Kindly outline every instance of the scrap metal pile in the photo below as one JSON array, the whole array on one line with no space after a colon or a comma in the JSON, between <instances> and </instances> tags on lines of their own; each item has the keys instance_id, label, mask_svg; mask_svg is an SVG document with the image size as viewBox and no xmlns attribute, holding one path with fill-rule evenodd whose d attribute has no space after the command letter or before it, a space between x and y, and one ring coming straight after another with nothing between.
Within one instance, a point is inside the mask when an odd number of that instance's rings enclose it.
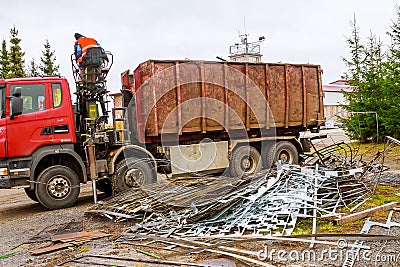
<instances>
[{"instance_id":1,"label":"scrap metal pile","mask_svg":"<svg viewBox=\"0 0 400 267\"><path fill-rule=\"evenodd\" d=\"M301 217L310 217L314 218L331 216L340 217L342 213L341 208L361 203L373 194L383 168L383 154L378 154L376 158L368 163L353 158L352 152L348 150L345 144L338 144L324 148L318 152L307 162L312 162L313 166L302 166L277 163L277 170L258 174L252 177L232 178L225 177L211 178L197 178L196 183L186 184L181 181L177 182L168 181L134 188L115 197L98 203L87 212L103 215L118 221L132 218L138 222L135 226L130 228L130 232L146 234L171 235L186 237L237 235L251 234L286 235L291 235L295 227L297 219Z\"/></svg>"}]
</instances>

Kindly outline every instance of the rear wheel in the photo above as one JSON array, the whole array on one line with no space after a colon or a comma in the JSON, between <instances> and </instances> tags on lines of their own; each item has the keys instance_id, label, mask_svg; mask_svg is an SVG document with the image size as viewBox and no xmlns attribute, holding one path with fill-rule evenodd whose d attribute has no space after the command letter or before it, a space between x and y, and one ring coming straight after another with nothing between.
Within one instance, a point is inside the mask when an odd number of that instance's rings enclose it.
<instances>
[{"instance_id":1,"label":"rear wheel","mask_svg":"<svg viewBox=\"0 0 400 267\"><path fill-rule=\"evenodd\" d=\"M260 154L256 148L249 146L240 146L234 150L231 157L229 170L231 175L235 177L246 175L251 175L256 173L260 171L262 167Z\"/></svg>"},{"instance_id":2,"label":"rear wheel","mask_svg":"<svg viewBox=\"0 0 400 267\"><path fill-rule=\"evenodd\" d=\"M156 173L153 166L148 160L131 157L123 160L117 164L116 169L114 176L114 192L119 193L141 185L155 183L157 179Z\"/></svg>"},{"instance_id":3,"label":"rear wheel","mask_svg":"<svg viewBox=\"0 0 400 267\"><path fill-rule=\"evenodd\" d=\"M58 165L47 168L40 174L38 178L38 183L36 184L35 193L39 203L49 209L57 209L71 207L76 201L79 195L80 189L80 183L79 179L77 175L74 171L67 167Z\"/></svg>"},{"instance_id":4,"label":"rear wheel","mask_svg":"<svg viewBox=\"0 0 400 267\"><path fill-rule=\"evenodd\" d=\"M30 190L32 189L25 188L25 192L28 197L32 200L36 202L38 202L38 200L35 193L35 190Z\"/></svg>"},{"instance_id":5,"label":"rear wheel","mask_svg":"<svg viewBox=\"0 0 400 267\"><path fill-rule=\"evenodd\" d=\"M272 166L279 160L291 164L298 164L298 157L299 157L297 149L291 142L285 141L280 141L270 148L267 154L266 159L267 162L271 162L271 166Z\"/></svg>"}]
</instances>

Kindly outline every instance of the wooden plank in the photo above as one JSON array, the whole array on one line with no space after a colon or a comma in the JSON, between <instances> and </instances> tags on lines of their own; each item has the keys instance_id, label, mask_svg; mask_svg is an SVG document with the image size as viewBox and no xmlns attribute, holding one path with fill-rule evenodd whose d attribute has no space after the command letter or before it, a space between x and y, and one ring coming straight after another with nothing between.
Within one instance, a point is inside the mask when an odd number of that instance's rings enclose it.
<instances>
[{"instance_id":1,"label":"wooden plank","mask_svg":"<svg viewBox=\"0 0 400 267\"><path fill-rule=\"evenodd\" d=\"M51 252L65 248L73 246L72 244L68 243L60 243L58 244L46 247L40 249L34 250L30 252L33 255L37 255L45 253Z\"/></svg>"},{"instance_id":2,"label":"wooden plank","mask_svg":"<svg viewBox=\"0 0 400 267\"><path fill-rule=\"evenodd\" d=\"M75 240L78 240L82 238L89 238L94 239L108 236L110 235L102 232L89 232L83 231L81 232L76 232L64 234L55 235L51 236L51 241L55 242L58 241L67 242Z\"/></svg>"},{"instance_id":3,"label":"wooden plank","mask_svg":"<svg viewBox=\"0 0 400 267\"><path fill-rule=\"evenodd\" d=\"M339 225L345 224L346 223L353 222L372 215L378 212L386 211L394 208L400 203L396 202L392 202L376 207L372 208L362 211L352 214L345 216L339 219L335 219L335 223Z\"/></svg>"}]
</instances>

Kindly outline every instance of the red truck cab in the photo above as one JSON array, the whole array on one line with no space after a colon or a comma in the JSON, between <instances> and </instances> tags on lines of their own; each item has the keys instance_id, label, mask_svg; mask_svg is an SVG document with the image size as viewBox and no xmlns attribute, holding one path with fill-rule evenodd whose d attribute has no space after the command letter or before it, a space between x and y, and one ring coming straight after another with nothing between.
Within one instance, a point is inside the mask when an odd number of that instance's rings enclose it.
<instances>
[{"instance_id":1,"label":"red truck cab","mask_svg":"<svg viewBox=\"0 0 400 267\"><path fill-rule=\"evenodd\" d=\"M49 208L54 208L53 203L64 201L74 189L72 185L78 183L78 195L79 193L79 182L86 182L86 177L84 165L81 158L74 150L76 139L74 118L69 85L65 78L53 77L46 77L42 78L26 78L0 79L0 188L12 188L23 187L30 198L39 202ZM55 166L62 166L66 172L73 171L74 180L78 177L78 181L74 181L60 177L47 179L46 187L53 199L44 200L37 196L39 187L34 187L33 182L39 181L42 176L49 176L47 172L52 170Z\"/></svg>"}]
</instances>

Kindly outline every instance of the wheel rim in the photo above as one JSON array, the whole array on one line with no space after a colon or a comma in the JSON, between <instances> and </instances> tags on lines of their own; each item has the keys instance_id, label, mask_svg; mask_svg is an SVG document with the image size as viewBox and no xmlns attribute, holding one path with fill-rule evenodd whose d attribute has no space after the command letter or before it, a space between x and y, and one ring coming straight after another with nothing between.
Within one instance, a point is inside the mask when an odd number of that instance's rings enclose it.
<instances>
[{"instance_id":1,"label":"wheel rim","mask_svg":"<svg viewBox=\"0 0 400 267\"><path fill-rule=\"evenodd\" d=\"M284 162L291 163L292 163L292 157L289 152L285 151L282 151L279 155L278 160L280 160Z\"/></svg>"},{"instance_id":2,"label":"wheel rim","mask_svg":"<svg viewBox=\"0 0 400 267\"><path fill-rule=\"evenodd\" d=\"M124 180L125 184L129 187L134 187L138 185L140 185L144 183L144 175L143 171L137 168L135 168L127 171L125 177L124 175Z\"/></svg>"},{"instance_id":3,"label":"wheel rim","mask_svg":"<svg viewBox=\"0 0 400 267\"><path fill-rule=\"evenodd\" d=\"M50 196L54 198L59 199L63 198L67 196L71 190L71 186L69 181L66 177L62 176L56 176L51 179L47 184L47 190Z\"/></svg>"},{"instance_id":4,"label":"wheel rim","mask_svg":"<svg viewBox=\"0 0 400 267\"><path fill-rule=\"evenodd\" d=\"M243 158L241 161L241 169L245 172L243 173L247 174L255 172L257 164L256 163L256 159L251 155L244 157Z\"/></svg>"}]
</instances>

